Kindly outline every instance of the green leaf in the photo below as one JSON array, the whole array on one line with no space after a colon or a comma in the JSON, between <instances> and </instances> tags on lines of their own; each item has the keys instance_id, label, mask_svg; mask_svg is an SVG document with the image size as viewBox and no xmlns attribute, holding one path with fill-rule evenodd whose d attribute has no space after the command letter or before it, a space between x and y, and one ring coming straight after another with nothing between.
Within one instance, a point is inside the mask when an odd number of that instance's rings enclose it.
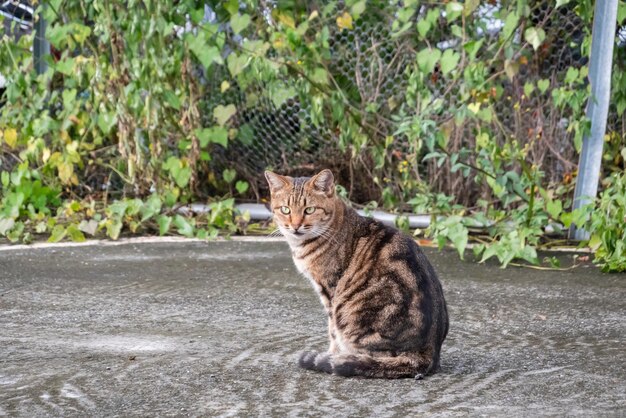
<instances>
[{"instance_id":1,"label":"green leaf","mask_svg":"<svg viewBox=\"0 0 626 418\"><path fill-rule=\"evenodd\" d=\"M519 17L516 12L511 12L507 15L501 34L501 40L505 40L509 39L517 27L519 21Z\"/></svg>"},{"instance_id":2,"label":"green leaf","mask_svg":"<svg viewBox=\"0 0 626 418\"><path fill-rule=\"evenodd\" d=\"M237 0L227 0L222 2L222 7L232 15L238 12L239 8L239 1Z\"/></svg>"},{"instance_id":3,"label":"green leaf","mask_svg":"<svg viewBox=\"0 0 626 418\"><path fill-rule=\"evenodd\" d=\"M151 218L160 213L162 207L162 203L161 198L158 194L152 194L145 202L141 209L142 218L141 216L141 222L144 222Z\"/></svg>"},{"instance_id":4,"label":"green leaf","mask_svg":"<svg viewBox=\"0 0 626 418\"><path fill-rule=\"evenodd\" d=\"M563 224L565 228L570 228L571 225L573 220L573 217L571 212L562 212L560 216L560 220Z\"/></svg>"},{"instance_id":5,"label":"green leaf","mask_svg":"<svg viewBox=\"0 0 626 418\"><path fill-rule=\"evenodd\" d=\"M143 203L141 199L137 198L133 199L128 200L128 207L126 213L130 216L134 216L138 214L142 208L143 207Z\"/></svg>"},{"instance_id":6,"label":"green leaf","mask_svg":"<svg viewBox=\"0 0 626 418\"><path fill-rule=\"evenodd\" d=\"M183 188L187 186L191 178L192 172L192 168L187 165L182 166L182 167L172 170L173 177L178 187Z\"/></svg>"},{"instance_id":7,"label":"green leaf","mask_svg":"<svg viewBox=\"0 0 626 418\"><path fill-rule=\"evenodd\" d=\"M557 220L558 220L562 211L562 204L561 200L556 199L558 200L552 200L548 201L546 205L546 209L552 219Z\"/></svg>"},{"instance_id":8,"label":"green leaf","mask_svg":"<svg viewBox=\"0 0 626 418\"><path fill-rule=\"evenodd\" d=\"M590 238L588 245L594 252L598 250L598 249L602 244L602 240L600 236L596 234L593 234Z\"/></svg>"},{"instance_id":9,"label":"green leaf","mask_svg":"<svg viewBox=\"0 0 626 418\"><path fill-rule=\"evenodd\" d=\"M438 49L432 49L426 48L417 53L417 63L421 71L426 74L430 74L434 69L441 56L441 51Z\"/></svg>"},{"instance_id":10,"label":"green leaf","mask_svg":"<svg viewBox=\"0 0 626 418\"><path fill-rule=\"evenodd\" d=\"M470 60L474 60L483 43L484 43L485 38L481 38L480 40L473 40L466 43L463 47L468 54Z\"/></svg>"},{"instance_id":11,"label":"green leaf","mask_svg":"<svg viewBox=\"0 0 626 418\"><path fill-rule=\"evenodd\" d=\"M117 116L115 112L109 112L103 111L98 113L97 124L100 129L105 135L110 133L111 129L117 124Z\"/></svg>"},{"instance_id":12,"label":"green leaf","mask_svg":"<svg viewBox=\"0 0 626 418\"><path fill-rule=\"evenodd\" d=\"M504 65L505 73L510 80L513 80L514 78L517 74L519 70L519 65L517 61L516 60L512 60L506 59Z\"/></svg>"},{"instance_id":13,"label":"green leaf","mask_svg":"<svg viewBox=\"0 0 626 418\"><path fill-rule=\"evenodd\" d=\"M226 148L228 144L228 132L226 128L220 127L210 127L212 128L197 129L193 132L198 138L201 147L206 147L210 143L215 143L220 145Z\"/></svg>"},{"instance_id":14,"label":"green leaf","mask_svg":"<svg viewBox=\"0 0 626 418\"><path fill-rule=\"evenodd\" d=\"M67 109L72 110L73 108L77 93L76 89L64 89L62 94L63 104L64 109L69 110Z\"/></svg>"},{"instance_id":15,"label":"green leaf","mask_svg":"<svg viewBox=\"0 0 626 418\"><path fill-rule=\"evenodd\" d=\"M282 83L273 83L270 87L270 97L275 107L278 108L289 99L294 97L297 93L294 87L285 85L281 82Z\"/></svg>"},{"instance_id":16,"label":"green leaf","mask_svg":"<svg viewBox=\"0 0 626 418\"><path fill-rule=\"evenodd\" d=\"M195 36L191 33L187 33L184 38L188 44L189 48L207 71L213 63L223 64L223 61L220 50L215 46L207 46L204 36Z\"/></svg>"},{"instance_id":17,"label":"green leaf","mask_svg":"<svg viewBox=\"0 0 626 418\"><path fill-rule=\"evenodd\" d=\"M323 68L322 67L318 67L313 70L313 71L310 76L311 80L316 83L319 84L325 85L329 83L328 80L328 75L327 71ZM294 91L295 93L295 88Z\"/></svg>"},{"instance_id":18,"label":"green leaf","mask_svg":"<svg viewBox=\"0 0 626 418\"><path fill-rule=\"evenodd\" d=\"M468 230L460 222L452 227L448 233L448 237L452 242L459 255L462 260L464 259L464 254L468 241Z\"/></svg>"},{"instance_id":19,"label":"green leaf","mask_svg":"<svg viewBox=\"0 0 626 418\"><path fill-rule=\"evenodd\" d=\"M417 24L417 30L419 34L422 38L425 38L431 28L431 23L426 19L420 19Z\"/></svg>"},{"instance_id":20,"label":"green leaf","mask_svg":"<svg viewBox=\"0 0 626 418\"><path fill-rule=\"evenodd\" d=\"M451 49L446 49L443 53L440 60L441 70L444 75L448 74L451 71L456 67L460 59L460 54L459 54Z\"/></svg>"},{"instance_id":21,"label":"green leaf","mask_svg":"<svg viewBox=\"0 0 626 418\"><path fill-rule=\"evenodd\" d=\"M243 42L242 47L243 50L250 54L258 57L262 57L266 54L270 47L270 44L261 40L248 40L248 39Z\"/></svg>"},{"instance_id":22,"label":"green leaf","mask_svg":"<svg viewBox=\"0 0 626 418\"><path fill-rule=\"evenodd\" d=\"M35 230L36 233L41 234L45 233L47 230L47 226L46 222L42 222L44 221L37 223ZM0 233L1 235L1 230Z\"/></svg>"},{"instance_id":23,"label":"green leaf","mask_svg":"<svg viewBox=\"0 0 626 418\"><path fill-rule=\"evenodd\" d=\"M233 52L228 56L227 61L228 68L231 76L235 77L243 71L250 62L250 56L245 54L239 55Z\"/></svg>"},{"instance_id":24,"label":"green leaf","mask_svg":"<svg viewBox=\"0 0 626 418\"><path fill-rule=\"evenodd\" d=\"M619 2L618 3L618 7L617 18L618 24L622 24L626 18L626 2L622 1L621 1Z\"/></svg>"},{"instance_id":25,"label":"green leaf","mask_svg":"<svg viewBox=\"0 0 626 418\"><path fill-rule=\"evenodd\" d=\"M177 232L182 235L190 238L194 237L194 226L184 217L180 215L175 215L173 222L177 229Z\"/></svg>"},{"instance_id":26,"label":"green leaf","mask_svg":"<svg viewBox=\"0 0 626 418\"><path fill-rule=\"evenodd\" d=\"M235 170L233 169L225 169L223 172L223 178L226 182L230 184L231 183L235 180L237 174Z\"/></svg>"},{"instance_id":27,"label":"green leaf","mask_svg":"<svg viewBox=\"0 0 626 418\"><path fill-rule=\"evenodd\" d=\"M235 185L235 187L237 191L239 194L243 194L248 190L249 186L248 182L244 181L237 181Z\"/></svg>"},{"instance_id":28,"label":"green leaf","mask_svg":"<svg viewBox=\"0 0 626 418\"><path fill-rule=\"evenodd\" d=\"M6 236L8 232L9 231L14 227L15 223L14 219L10 218L6 218L2 217L4 218L0 218L0 235Z\"/></svg>"},{"instance_id":29,"label":"green leaf","mask_svg":"<svg viewBox=\"0 0 626 418\"><path fill-rule=\"evenodd\" d=\"M72 241L75 242L84 242L86 239L83 233L76 224L70 224L67 228L67 233Z\"/></svg>"},{"instance_id":30,"label":"green leaf","mask_svg":"<svg viewBox=\"0 0 626 418\"><path fill-rule=\"evenodd\" d=\"M107 236L116 241L120 236L123 225L121 219L115 218L110 218L105 222L106 232Z\"/></svg>"},{"instance_id":31,"label":"green leaf","mask_svg":"<svg viewBox=\"0 0 626 418\"><path fill-rule=\"evenodd\" d=\"M157 223L159 227L159 232L160 236L162 236L166 234L169 230L172 222L172 218L168 216L164 215L159 215L157 218Z\"/></svg>"},{"instance_id":32,"label":"green leaf","mask_svg":"<svg viewBox=\"0 0 626 418\"><path fill-rule=\"evenodd\" d=\"M238 34L242 31L251 23L251 17L247 14L240 15L239 13L232 15L230 21L231 27L234 33Z\"/></svg>"},{"instance_id":33,"label":"green leaf","mask_svg":"<svg viewBox=\"0 0 626 418\"><path fill-rule=\"evenodd\" d=\"M498 249L497 244L492 244L487 246L479 263L483 263L492 257L497 255L497 253Z\"/></svg>"},{"instance_id":34,"label":"green leaf","mask_svg":"<svg viewBox=\"0 0 626 418\"><path fill-rule=\"evenodd\" d=\"M11 242L16 242L20 240L24 231L24 223L20 221L17 221L12 229L8 232L7 237ZM28 243L32 238L30 233L25 233L22 239L24 243Z\"/></svg>"},{"instance_id":35,"label":"green leaf","mask_svg":"<svg viewBox=\"0 0 626 418\"><path fill-rule=\"evenodd\" d=\"M525 30L524 35L525 40L532 45L536 51L545 38L545 31L541 28L534 27L530 27Z\"/></svg>"},{"instance_id":36,"label":"green leaf","mask_svg":"<svg viewBox=\"0 0 626 418\"><path fill-rule=\"evenodd\" d=\"M128 207L128 202L124 200L120 200L122 201L116 201L108 206L108 212L113 215L117 215L119 217L123 217L125 214Z\"/></svg>"},{"instance_id":37,"label":"green leaf","mask_svg":"<svg viewBox=\"0 0 626 418\"><path fill-rule=\"evenodd\" d=\"M64 59L59 61L55 63L53 67L55 68L55 70L67 76L71 76L74 74L75 70L75 60L72 58L66 58Z\"/></svg>"},{"instance_id":38,"label":"green leaf","mask_svg":"<svg viewBox=\"0 0 626 418\"><path fill-rule=\"evenodd\" d=\"M237 133L237 137L244 145L248 145L248 146L252 145L255 136L254 131L254 129L249 125L251 124L246 123L240 127Z\"/></svg>"},{"instance_id":39,"label":"green leaf","mask_svg":"<svg viewBox=\"0 0 626 418\"><path fill-rule=\"evenodd\" d=\"M65 228L61 225L56 225L52 230L48 242L55 243L60 241L66 236L67 232Z\"/></svg>"},{"instance_id":40,"label":"green leaf","mask_svg":"<svg viewBox=\"0 0 626 418\"><path fill-rule=\"evenodd\" d=\"M224 126L226 123L237 111L236 107L232 104L226 106L220 105L216 106L213 111L213 115L219 126Z\"/></svg>"},{"instance_id":41,"label":"green leaf","mask_svg":"<svg viewBox=\"0 0 626 418\"><path fill-rule=\"evenodd\" d=\"M537 82L537 86L539 90L540 90L542 94L546 92L550 85L550 81L547 79L542 79Z\"/></svg>"},{"instance_id":42,"label":"green leaf","mask_svg":"<svg viewBox=\"0 0 626 418\"><path fill-rule=\"evenodd\" d=\"M366 0L361 0L353 4L350 10L351 14L356 21L365 10L366 8Z\"/></svg>"},{"instance_id":43,"label":"green leaf","mask_svg":"<svg viewBox=\"0 0 626 418\"><path fill-rule=\"evenodd\" d=\"M569 3L572 0L556 0L556 8L558 8Z\"/></svg>"},{"instance_id":44,"label":"green leaf","mask_svg":"<svg viewBox=\"0 0 626 418\"><path fill-rule=\"evenodd\" d=\"M480 0L465 0L463 10L463 15L466 17L472 14L480 4Z\"/></svg>"},{"instance_id":45,"label":"green leaf","mask_svg":"<svg viewBox=\"0 0 626 418\"><path fill-rule=\"evenodd\" d=\"M535 88L535 86L531 83L533 82L526 82L524 86L524 93L527 98L531 98L530 97Z\"/></svg>"},{"instance_id":46,"label":"green leaf","mask_svg":"<svg viewBox=\"0 0 626 418\"><path fill-rule=\"evenodd\" d=\"M181 102L179 98L174 92L168 90L164 92L164 98L167 104L168 104L173 108L176 110L180 110L181 106Z\"/></svg>"},{"instance_id":47,"label":"green leaf","mask_svg":"<svg viewBox=\"0 0 626 418\"><path fill-rule=\"evenodd\" d=\"M202 228L197 230L195 237L198 239L204 240L208 240L209 236L208 230L204 228Z\"/></svg>"},{"instance_id":48,"label":"green leaf","mask_svg":"<svg viewBox=\"0 0 626 418\"><path fill-rule=\"evenodd\" d=\"M460 16L464 9L464 6L460 3L452 1L452 2L447 3L446 8L446 18L448 23L452 22Z\"/></svg>"},{"instance_id":49,"label":"green leaf","mask_svg":"<svg viewBox=\"0 0 626 418\"><path fill-rule=\"evenodd\" d=\"M566 73L565 79L564 81L569 84L571 84L577 80L579 76L579 70L573 67L569 67Z\"/></svg>"},{"instance_id":50,"label":"green leaf","mask_svg":"<svg viewBox=\"0 0 626 418\"><path fill-rule=\"evenodd\" d=\"M66 45L69 31L69 26L61 23L57 24L51 25L46 29L46 37L52 46L58 49L62 48Z\"/></svg>"}]
</instances>

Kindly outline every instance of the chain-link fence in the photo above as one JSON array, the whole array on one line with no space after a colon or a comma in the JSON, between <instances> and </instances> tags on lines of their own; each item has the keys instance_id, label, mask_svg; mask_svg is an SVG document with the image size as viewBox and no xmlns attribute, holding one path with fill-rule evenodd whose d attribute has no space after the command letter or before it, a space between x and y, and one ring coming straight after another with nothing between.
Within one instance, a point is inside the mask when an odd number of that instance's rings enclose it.
<instances>
[{"instance_id":1,"label":"chain-link fence","mask_svg":"<svg viewBox=\"0 0 626 418\"><path fill-rule=\"evenodd\" d=\"M404 106L412 66L417 62L419 51L426 47L457 53L466 61L457 63L460 72L465 71L470 60L483 62L484 88L468 90L462 79L450 77L446 69L437 64L426 81L433 100L442 100L445 104L441 111L428 115L449 138L447 144L450 153L474 148L481 126L489 126L495 141L504 144L512 140L524 147L529 166L544 172L546 183L567 184L575 176L577 160L571 107L555 105L555 91L562 87L573 86L585 91L584 77L574 78L587 63L591 22L583 20L573 5L556 8L552 2L531 1L529 13L506 40L502 35L508 23L499 16L515 2L491 1L480 5L469 15L463 18L464 29L475 39L460 40L437 3L424 3L413 18L413 23L429 18L433 26L426 37L419 36L419 27L413 24L402 34L393 26L398 14L384 8L368 11L348 29L340 27L334 20L344 12L340 5L328 20L330 57L324 64L332 79L331 87L344 96L347 109L364 116L359 121L372 142L382 142L393 136L393 144L387 151L389 164L381 170L375 170L373 161L358 150L347 151L340 146L340 134L332 124L314 124L311 120L311 103L295 94L281 100L272 100L262 93L268 86L260 84L235 93L231 90L210 100L215 104L235 101L238 108L246 109L238 117L237 126L240 138L214 160L217 168L234 168L257 188L263 188L262 170L268 167L290 175L306 175L324 165L339 173L343 184L350 184L353 200L380 199L381 186L386 180L392 187L397 164L407 160L415 177L429 183L432 189L456 196L461 203L470 204L485 192L482 185L454 170L451 163L420 162L427 150L415 148L417 139L399 131L400 121L409 114L421 110ZM479 121L451 122L460 108L469 103L494 109L491 114L484 113ZM524 33L524 27L540 28L546 36L536 50L530 47ZM623 117L613 108L609 126L610 132L623 131ZM299 82L297 77L282 80L288 91ZM265 16L271 16L271 5L269 10L259 12ZM208 91L219 91L218 84Z\"/></svg>"},{"instance_id":2,"label":"chain-link fence","mask_svg":"<svg viewBox=\"0 0 626 418\"><path fill-rule=\"evenodd\" d=\"M513 142L523 150L529 167L542 171L547 184L568 184L576 174L578 160L576 146L581 129L574 129L580 122L587 88L585 75L591 27L590 13L580 9L583 2L573 2L557 8L551 1L530 1L523 15L516 16L513 26L509 20L519 3L511 0L485 2L465 2L475 6L460 19L451 23L449 3L423 2L402 28L397 27L403 5L370 1L359 17L352 20L350 7L341 2L307 2L290 6L296 19L317 14L309 30L328 30L327 55L320 56L320 64L328 74L329 87L326 93L341 98L341 116L354 119L368 139L367 146L354 146L330 115L314 109L318 104L306 92L316 89L315 83L292 71L278 79L240 80L230 75L228 66L212 67L209 74L203 74L205 126L213 124L212 112L215 106L233 104L238 111L229 124L231 140L226 148L216 146L211 150L212 168L218 171L232 169L249 182L257 198L265 194L263 170L269 168L289 175L307 175L322 167L332 168L354 201L380 200L385 187L397 195L403 194L398 177L408 170L411 178L428 185L430 189L454 196L459 203L470 205L490 190L455 168L454 161L423 160L429 151L424 138L428 133L417 133L405 124L411 117L420 116L435 124L428 129L445 138L447 153L453 154L475 149L479 134L488 128L491 141L496 141L504 149ZM420 55L426 50L437 50L442 57L419 83L428 91L430 103L439 102L437 110L425 109L423 103L407 105L409 97L416 96L414 75L426 56ZM609 119L607 148L623 147L625 134L624 110L613 102ZM274 13L279 3L260 2L259 9L245 11L268 28L277 24ZM616 35L618 46L616 68L623 69L626 44L623 27ZM229 34L236 42L231 51L253 37L267 42L266 31L259 30L242 36ZM365 149L373 144L387 144L383 149L384 165ZM15 0L0 4L0 10L24 17ZM6 31L24 31L22 23L5 19ZM525 32L529 27L543 34L537 44ZM277 62L285 58L273 45L267 54ZM217 21L217 16L207 7L206 19ZM220 31L231 32L229 23L221 22ZM475 164L477 156L468 154L467 164ZM475 117L461 120L458 115L464 112ZM578 110L566 103L581 100ZM346 14L350 21L346 24L339 21ZM452 67L442 59L452 58ZM483 82L467 83L481 77Z\"/></svg>"}]
</instances>

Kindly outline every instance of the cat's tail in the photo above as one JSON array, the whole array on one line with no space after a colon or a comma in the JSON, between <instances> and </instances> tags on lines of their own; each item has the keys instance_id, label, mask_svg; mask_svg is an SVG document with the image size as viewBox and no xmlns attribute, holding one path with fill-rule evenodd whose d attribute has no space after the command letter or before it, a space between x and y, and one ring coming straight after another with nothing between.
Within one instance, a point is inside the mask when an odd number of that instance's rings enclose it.
<instances>
[{"instance_id":1,"label":"cat's tail","mask_svg":"<svg viewBox=\"0 0 626 418\"><path fill-rule=\"evenodd\" d=\"M435 364L431 361L424 361L418 357L411 357L404 355L393 357L374 357L362 354L340 354L320 353L312 351L302 353L299 359L299 364L302 368L311 370L320 371L345 377L354 376L359 376L371 378L385 378L390 379L411 377L412 378L420 379L434 371Z\"/></svg>"}]
</instances>

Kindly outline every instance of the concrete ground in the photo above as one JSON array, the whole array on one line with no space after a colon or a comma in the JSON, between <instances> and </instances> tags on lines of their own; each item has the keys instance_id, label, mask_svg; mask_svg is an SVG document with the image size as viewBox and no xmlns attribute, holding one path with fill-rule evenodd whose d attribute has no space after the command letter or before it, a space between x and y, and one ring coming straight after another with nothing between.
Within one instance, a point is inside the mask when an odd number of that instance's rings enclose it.
<instances>
[{"instance_id":1,"label":"concrete ground","mask_svg":"<svg viewBox=\"0 0 626 418\"><path fill-rule=\"evenodd\" d=\"M566 272L539 271L459 262L455 254L426 249L442 280L451 318L451 330L443 348L441 372L422 381L348 379L301 370L296 366L297 353L304 349L326 349L326 327L321 305L307 281L296 273L284 242L225 242L201 243L190 241L68 247L0 249L0 416L377 416L624 416L626 412L626 276L605 275L589 265Z\"/></svg>"}]
</instances>

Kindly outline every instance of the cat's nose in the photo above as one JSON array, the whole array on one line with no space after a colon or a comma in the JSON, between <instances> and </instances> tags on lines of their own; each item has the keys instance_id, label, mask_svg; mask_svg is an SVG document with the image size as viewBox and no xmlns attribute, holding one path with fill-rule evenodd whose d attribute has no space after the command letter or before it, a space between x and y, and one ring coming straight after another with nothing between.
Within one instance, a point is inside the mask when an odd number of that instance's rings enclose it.
<instances>
[{"instance_id":1,"label":"cat's nose","mask_svg":"<svg viewBox=\"0 0 626 418\"><path fill-rule=\"evenodd\" d=\"M298 224L293 224L292 227L293 228L295 232L297 232L299 228L300 228L302 224L300 223Z\"/></svg>"}]
</instances>

